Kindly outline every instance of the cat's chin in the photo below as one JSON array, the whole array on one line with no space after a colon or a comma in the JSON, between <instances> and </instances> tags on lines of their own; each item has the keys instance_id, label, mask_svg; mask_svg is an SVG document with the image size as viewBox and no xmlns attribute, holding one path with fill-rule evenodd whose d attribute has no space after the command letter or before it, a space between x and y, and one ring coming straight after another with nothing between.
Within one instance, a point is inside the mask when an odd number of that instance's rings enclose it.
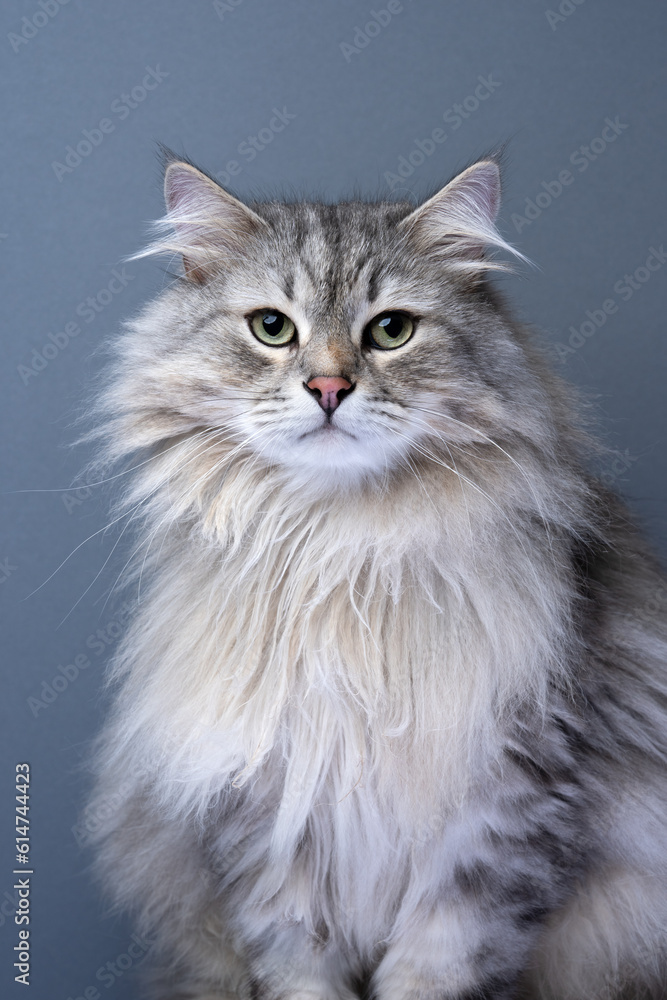
<instances>
[{"instance_id":1,"label":"cat's chin","mask_svg":"<svg viewBox=\"0 0 667 1000\"><path fill-rule=\"evenodd\" d=\"M392 455L389 449L378 449L377 442L334 425L327 424L302 433L272 449L270 460L288 473L289 480L299 488L307 488L315 492L329 493L337 489L349 490L369 481L385 477L396 456Z\"/></svg>"},{"instance_id":2,"label":"cat's chin","mask_svg":"<svg viewBox=\"0 0 667 1000\"><path fill-rule=\"evenodd\" d=\"M299 440L304 440L308 438L314 439L318 439L322 446L327 447L333 445L338 448L340 438L348 438L353 440L357 440L356 436L348 431L340 427L326 422L325 424L305 432L299 436Z\"/></svg>"}]
</instances>

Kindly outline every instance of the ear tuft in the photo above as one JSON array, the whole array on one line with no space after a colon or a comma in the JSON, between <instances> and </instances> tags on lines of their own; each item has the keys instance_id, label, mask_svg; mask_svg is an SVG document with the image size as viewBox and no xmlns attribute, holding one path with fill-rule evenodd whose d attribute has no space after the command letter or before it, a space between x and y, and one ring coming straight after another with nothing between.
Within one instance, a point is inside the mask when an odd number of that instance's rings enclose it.
<instances>
[{"instance_id":1,"label":"ear tuft","mask_svg":"<svg viewBox=\"0 0 667 1000\"><path fill-rule=\"evenodd\" d=\"M175 160L168 163L165 170L164 193L167 210L166 216L153 225L163 235L143 251L135 255L132 259L165 253L180 254L183 258L185 277L199 284L205 284L226 259L244 256L253 233L267 226L263 219L231 195L205 174L186 162Z\"/></svg>"},{"instance_id":2,"label":"ear tuft","mask_svg":"<svg viewBox=\"0 0 667 1000\"><path fill-rule=\"evenodd\" d=\"M486 258L484 252L486 248L501 249L526 262L525 257L504 240L495 225L500 203L500 173L498 165L493 160L483 160L467 168L436 194L402 220L399 225L418 246L422 252L435 254L448 264L460 270L476 272L492 269L509 270L509 266L505 263Z\"/></svg>"}]
</instances>

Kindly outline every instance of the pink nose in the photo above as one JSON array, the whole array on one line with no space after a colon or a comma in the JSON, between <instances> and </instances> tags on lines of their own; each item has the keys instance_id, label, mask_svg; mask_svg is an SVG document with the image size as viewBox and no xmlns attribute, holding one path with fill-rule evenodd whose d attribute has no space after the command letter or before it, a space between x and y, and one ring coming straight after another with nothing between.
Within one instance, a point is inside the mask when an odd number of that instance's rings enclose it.
<instances>
[{"instance_id":1,"label":"pink nose","mask_svg":"<svg viewBox=\"0 0 667 1000\"><path fill-rule=\"evenodd\" d=\"M316 397L319 404L327 414L331 414L337 407L342 400L352 389L352 384L342 377L321 376L314 378L306 384L306 388Z\"/></svg>"}]
</instances>

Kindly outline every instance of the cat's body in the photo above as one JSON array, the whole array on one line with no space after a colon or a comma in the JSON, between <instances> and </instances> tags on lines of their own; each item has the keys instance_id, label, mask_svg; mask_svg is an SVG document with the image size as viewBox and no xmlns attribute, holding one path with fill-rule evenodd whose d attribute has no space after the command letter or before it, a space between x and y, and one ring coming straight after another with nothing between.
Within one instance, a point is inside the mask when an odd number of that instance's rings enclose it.
<instances>
[{"instance_id":1,"label":"cat's body","mask_svg":"<svg viewBox=\"0 0 667 1000\"><path fill-rule=\"evenodd\" d=\"M140 608L114 665L119 695L101 747L97 798L123 800L101 831L100 866L118 902L134 909L157 938L155 994L165 1000L227 996L332 1000L369 992L380 1000L466 1000L520 996L574 1000L667 996L667 679L662 580L619 503L583 471L589 445L575 424L569 392L549 371L527 333L511 322L483 279L482 244L503 245L493 228L498 196L497 167L476 164L414 214L401 205L240 205L188 165L172 163L167 170L167 199L175 237L157 247L182 252L187 276L128 326L106 402L109 459L146 451L125 504L143 518L136 572L144 575Z\"/></svg>"}]
</instances>

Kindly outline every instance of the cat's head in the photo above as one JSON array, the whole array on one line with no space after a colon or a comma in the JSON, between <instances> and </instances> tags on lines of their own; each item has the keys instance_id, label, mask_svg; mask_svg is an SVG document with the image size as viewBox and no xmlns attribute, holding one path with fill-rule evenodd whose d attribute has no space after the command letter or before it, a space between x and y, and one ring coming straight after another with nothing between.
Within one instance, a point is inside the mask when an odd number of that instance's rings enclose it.
<instances>
[{"instance_id":1,"label":"cat's head","mask_svg":"<svg viewBox=\"0 0 667 1000\"><path fill-rule=\"evenodd\" d=\"M218 428L237 455L257 466L284 470L291 482L328 491L411 470L431 458L445 465L452 462L452 448L498 435L505 440L531 423L541 405L540 387L521 347L485 284L485 271L503 266L487 256L490 250L510 250L494 226L501 192L497 163L486 159L471 166L420 207L388 202L326 204L266 202L244 205L187 162L169 161L165 178L167 216L158 226L162 234L147 252L179 254L184 275L148 309L126 343L125 408L134 409L137 443L155 443L206 428Z\"/></svg>"}]
</instances>

